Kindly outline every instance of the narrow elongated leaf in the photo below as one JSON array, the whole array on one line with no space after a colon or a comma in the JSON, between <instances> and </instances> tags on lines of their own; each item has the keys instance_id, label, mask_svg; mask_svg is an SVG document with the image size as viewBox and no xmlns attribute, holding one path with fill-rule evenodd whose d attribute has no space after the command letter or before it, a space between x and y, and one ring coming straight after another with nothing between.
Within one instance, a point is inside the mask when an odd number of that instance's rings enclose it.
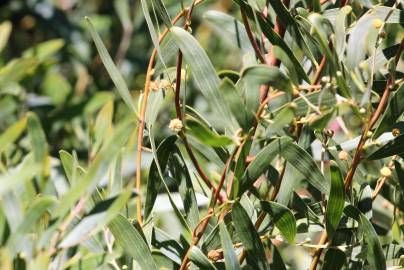
<instances>
[{"instance_id":1,"label":"narrow elongated leaf","mask_svg":"<svg viewBox=\"0 0 404 270\"><path fill-rule=\"evenodd\" d=\"M373 226L370 222L366 217L366 216L361 213L360 214L360 220L362 225L362 229L364 233L367 244L368 242L367 259L368 261L375 269L380 270L385 270L386 268L386 263L384 253L382 248L377 234Z\"/></svg>"},{"instance_id":2,"label":"narrow elongated leaf","mask_svg":"<svg viewBox=\"0 0 404 270\"><path fill-rule=\"evenodd\" d=\"M232 241L228 232L225 224L223 222L219 224L220 234L221 243L223 248L223 254L224 256L226 269L232 269L236 270L240 269L240 265L238 259L234 250Z\"/></svg>"},{"instance_id":3,"label":"narrow elongated leaf","mask_svg":"<svg viewBox=\"0 0 404 270\"><path fill-rule=\"evenodd\" d=\"M286 137L279 138L281 139L276 139L266 146L257 154L255 159L250 163L243 175L240 181L241 185L238 194L240 195L244 193L248 188L250 188L254 181L267 170L272 160L286 148L292 141L291 139Z\"/></svg>"},{"instance_id":4,"label":"narrow elongated leaf","mask_svg":"<svg viewBox=\"0 0 404 270\"><path fill-rule=\"evenodd\" d=\"M113 135L105 144L93 161L92 164L87 173L76 185L72 186L68 192L63 197L59 206L51 213L55 216L63 216L81 196L87 193L90 194L95 189L97 184L101 177L105 175L108 169L108 165L125 144L133 131L135 126L132 122L125 122L116 128L116 130Z\"/></svg>"},{"instance_id":5,"label":"narrow elongated leaf","mask_svg":"<svg viewBox=\"0 0 404 270\"><path fill-rule=\"evenodd\" d=\"M0 24L0 52L2 52L2 51L6 45L8 40L11 33L12 27L12 23L9 21L5 21Z\"/></svg>"},{"instance_id":6,"label":"narrow elongated leaf","mask_svg":"<svg viewBox=\"0 0 404 270\"><path fill-rule=\"evenodd\" d=\"M346 260L346 253L338 249L330 248L332 249L328 249L325 255L322 269L325 270L341 270Z\"/></svg>"},{"instance_id":7,"label":"narrow elongated leaf","mask_svg":"<svg viewBox=\"0 0 404 270\"><path fill-rule=\"evenodd\" d=\"M253 86L259 86L263 84L268 84L272 87L279 90L284 91L288 93L293 93L293 86L289 78L276 67L272 67L265 65L258 65L256 66L249 67L243 71L241 75L243 79L247 80L248 83L254 83ZM256 91L255 87L251 87L250 91Z\"/></svg>"},{"instance_id":8,"label":"narrow elongated leaf","mask_svg":"<svg viewBox=\"0 0 404 270\"><path fill-rule=\"evenodd\" d=\"M220 86L220 91L222 91L225 100L228 105L231 112L234 116L240 125L245 131L249 130L252 124L252 120L255 116L251 111L246 109L244 103L240 94L238 90L231 80L227 78L224 78Z\"/></svg>"},{"instance_id":9,"label":"narrow elongated leaf","mask_svg":"<svg viewBox=\"0 0 404 270\"><path fill-rule=\"evenodd\" d=\"M27 214L24 217L24 221L20 224L15 232L11 236L8 240L7 243L8 248L14 252L16 252L16 247L24 238L24 234L28 233L35 227L37 222L50 207L56 203L55 198L48 196L40 198L33 202L31 207L27 210Z\"/></svg>"},{"instance_id":10,"label":"narrow elongated leaf","mask_svg":"<svg viewBox=\"0 0 404 270\"><path fill-rule=\"evenodd\" d=\"M147 220L150 216L162 182L157 168L157 164L153 161L150 167L149 173L149 177L147 183L147 192L144 213L144 219ZM174 144L177 138L176 136L172 136L167 138L162 142L157 149L157 153L156 153L159 162L160 168L164 171L167 165L169 156L173 150Z\"/></svg>"},{"instance_id":11,"label":"narrow elongated leaf","mask_svg":"<svg viewBox=\"0 0 404 270\"><path fill-rule=\"evenodd\" d=\"M129 223L127 219L121 215L119 215L112 220L108 226L111 232L114 236L117 244L138 263L141 269L150 270L156 270L158 269L151 254L150 250L141 234L138 230L138 228Z\"/></svg>"},{"instance_id":12,"label":"narrow elongated leaf","mask_svg":"<svg viewBox=\"0 0 404 270\"><path fill-rule=\"evenodd\" d=\"M160 45L158 35L159 37L159 35L155 29L153 22L150 16L149 5L148 7L148 2L144 0L141 0L141 2L143 13L145 17L146 22L150 33L153 44L156 49L161 62L165 68L165 63Z\"/></svg>"},{"instance_id":13,"label":"narrow elongated leaf","mask_svg":"<svg viewBox=\"0 0 404 270\"><path fill-rule=\"evenodd\" d=\"M345 195L343 177L339 168L337 164L332 161L330 166L331 176L331 188L329 198L327 205L326 216L326 227L329 240L330 238L331 240L337 228L343 213L344 205L344 199Z\"/></svg>"},{"instance_id":14,"label":"narrow elongated leaf","mask_svg":"<svg viewBox=\"0 0 404 270\"><path fill-rule=\"evenodd\" d=\"M160 17L168 29L169 28L172 26L171 20L169 16L166 8L162 0L153 0L153 5L154 7L157 11L160 16Z\"/></svg>"},{"instance_id":15,"label":"narrow elongated leaf","mask_svg":"<svg viewBox=\"0 0 404 270\"><path fill-rule=\"evenodd\" d=\"M217 147L225 146L233 143L232 139L226 136L217 134L217 133L210 129L200 122L198 121L194 118L188 118L186 121L187 131L200 141L201 143L212 146Z\"/></svg>"},{"instance_id":16,"label":"narrow elongated leaf","mask_svg":"<svg viewBox=\"0 0 404 270\"><path fill-rule=\"evenodd\" d=\"M205 97L207 101L211 106L213 112L223 125L223 126L228 128L231 133L238 129L238 124L232 115L229 109L225 104L223 95L219 90L220 80L206 53L201 47L196 39L189 33L181 28L175 26L170 29L176 43L182 52L187 63L192 73L197 86Z\"/></svg>"},{"instance_id":17,"label":"narrow elongated leaf","mask_svg":"<svg viewBox=\"0 0 404 270\"><path fill-rule=\"evenodd\" d=\"M358 210L358 209L351 205L347 205L344 209L344 213L348 216L353 218L359 222L363 232L365 240L367 243L367 259L369 263L374 269L379 270L386 270L386 262L383 250L380 243L378 236L373 226L366 216Z\"/></svg>"},{"instance_id":18,"label":"narrow elongated leaf","mask_svg":"<svg viewBox=\"0 0 404 270\"><path fill-rule=\"evenodd\" d=\"M132 193L131 188L127 187L117 198L115 198L111 204L106 207L108 208L104 211L93 213L83 218L74 228L63 240L59 245L60 248L67 248L76 245L90 237L100 231L111 221L118 215L120 210L125 206ZM101 202L93 208L95 209L104 202Z\"/></svg>"},{"instance_id":19,"label":"narrow elongated leaf","mask_svg":"<svg viewBox=\"0 0 404 270\"><path fill-rule=\"evenodd\" d=\"M95 122L94 131L94 144L92 149L93 155L97 152L99 148L105 140L110 134L110 132L112 127L113 109L114 111L113 101L111 100L104 105L98 114Z\"/></svg>"},{"instance_id":20,"label":"narrow elongated leaf","mask_svg":"<svg viewBox=\"0 0 404 270\"><path fill-rule=\"evenodd\" d=\"M346 44L346 25L345 27L346 22L346 18L349 13L351 13L352 9L351 6L345 6L344 5L338 13L338 14L336 18L335 29L335 33L336 43L335 45L337 56L341 59L345 50Z\"/></svg>"},{"instance_id":21,"label":"narrow elongated leaf","mask_svg":"<svg viewBox=\"0 0 404 270\"><path fill-rule=\"evenodd\" d=\"M395 155L404 153L404 134L395 138L377 150L372 153L370 153L367 157L368 160L373 160L380 159L388 157Z\"/></svg>"},{"instance_id":22,"label":"narrow elongated leaf","mask_svg":"<svg viewBox=\"0 0 404 270\"><path fill-rule=\"evenodd\" d=\"M382 134L390 129L400 116L403 114L404 110L404 102L402 102L404 99L404 84L401 84L401 85L390 99L388 104L375 131L373 135L373 138L377 138Z\"/></svg>"},{"instance_id":23,"label":"narrow elongated leaf","mask_svg":"<svg viewBox=\"0 0 404 270\"><path fill-rule=\"evenodd\" d=\"M189 254L189 258L191 261L192 262L201 269L212 270L217 270L216 268L202 252L198 247L194 246L192 246Z\"/></svg>"},{"instance_id":24,"label":"narrow elongated leaf","mask_svg":"<svg viewBox=\"0 0 404 270\"><path fill-rule=\"evenodd\" d=\"M297 170L317 189L323 193L327 194L329 193L330 185L329 181L327 181L321 172L319 168L311 156L303 149L295 143L289 143L279 154L284 158Z\"/></svg>"},{"instance_id":25,"label":"narrow elongated leaf","mask_svg":"<svg viewBox=\"0 0 404 270\"><path fill-rule=\"evenodd\" d=\"M116 88L119 94L128 107L132 110L135 115L137 114L136 108L133 102L127 85L124 79L115 65L112 59L104 45L100 37L96 31L89 18L85 17L86 22L91 36L95 44L102 61Z\"/></svg>"},{"instance_id":26,"label":"narrow elongated leaf","mask_svg":"<svg viewBox=\"0 0 404 270\"><path fill-rule=\"evenodd\" d=\"M40 171L40 165L33 163L33 157L30 155L25 158L20 167L17 169L11 170L7 173L0 176L0 196L4 196L4 194L15 188L19 187L26 182L32 180L35 175Z\"/></svg>"},{"instance_id":27,"label":"narrow elongated leaf","mask_svg":"<svg viewBox=\"0 0 404 270\"><path fill-rule=\"evenodd\" d=\"M296 223L295 217L291 211L286 207L282 205L275 202L267 201L261 201L260 204L261 209L265 212L268 213L275 225L285 238L288 242L293 243L297 232Z\"/></svg>"},{"instance_id":28,"label":"narrow elongated leaf","mask_svg":"<svg viewBox=\"0 0 404 270\"><path fill-rule=\"evenodd\" d=\"M27 123L27 119L28 118L24 117L6 129L0 136L0 152L1 152L6 149L9 145L13 143L18 139L25 129Z\"/></svg>"},{"instance_id":29,"label":"narrow elongated leaf","mask_svg":"<svg viewBox=\"0 0 404 270\"><path fill-rule=\"evenodd\" d=\"M230 45L236 45L245 53L254 53L254 49L252 47L248 37L247 33L243 24L233 17L225 13L219 11L213 10L209 10L204 14L204 18L211 23L215 31L222 37L228 40Z\"/></svg>"},{"instance_id":30,"label":"narrow elongated leaf","mask_svg":"<svg viewBox=\"0 0 404 270\"><path fill-rule=\"evenodd\" d=\"M45 135L39 120L37 116L36 115L32 113L28 113L28 121L27 126L30 139L32 150L34 154L34 158L36 162L40 163L44 162L45 158L47 154L47 144Z\"/></svg>"},{"instance_id":31,"label":"narrow elongated leaf","mask_svg":"<svg viewBox=\"0 0 404 270\"><path fill-rule=\"evenodd\" d=\"M244 209L239 203L234 203L232 210L232 217L234 225L236 232L244 247L247 253L247 263L252 266L256 269L267 269L267 262L265 254L263 245L257 231L251 221L250 218Z\"/></svg>"}]
</instances>

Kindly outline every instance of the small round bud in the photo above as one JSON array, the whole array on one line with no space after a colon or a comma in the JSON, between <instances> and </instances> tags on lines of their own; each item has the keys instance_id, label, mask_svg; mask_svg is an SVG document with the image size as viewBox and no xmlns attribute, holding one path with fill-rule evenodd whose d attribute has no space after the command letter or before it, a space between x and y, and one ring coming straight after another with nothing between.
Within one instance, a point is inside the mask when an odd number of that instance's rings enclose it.
<instances>
[{"instance_id":1,"label":"small round bud","mask_svg":"<svg viewBox=\"0 0 404 270\"><path fill-rule=\"evenodd\" d=\"M325 84L325 83L329 82L330 78L328 76L324 76L321 78L321 82Z\"/></svg>"},{"instance_id":2,"label":"small round bud","mask_svg":"<svg viewBox=\"0 0 404 270\"><path fill-rule=\"evenodd\" d=\"M292 102L289 104L290 108L295 109L299 108L298 107L298 105L294 102Z\"/></svg>"},{"instance_id":3,"label":"small round bud","mask_svg":"<svg viewBox=\"0 0 404 270\"><path fill-rule=\"evenodd\" d=\"M345 160L344 161L348 160L348 156L349 156L348 152L342 150L342 152L341 150L338 154L338 158L341 160Z\"/></svg>"},{"instance_id":4,"label":"small round bud","mask_svg":"<svg viewBox=\"0 0 404 270\"><path fill-rule=\"evenodd\" d=\"M392 131L392 135L395 137L399 136L400 134L400 130L398 128L394 128Z\"/></svg>"},{"instance_id":5,"label":"small round bud","mask_svg":"<svg viewBox=\"0 0 404 270\"><path fill-rule=\"evenodd\" d=\"M381 28L383 24L383 21L380 19L375 19L375 21L374 19L372 23L373 27L375 27L377 29Z\"/></svg>"},{"instance_id":6,"label":"small round bud","mask_svg":"<svg viewBox=\"0 0 404 270\"><path fill-rule=\"evenodd\" d=\"M359 112L362 114L365 114L366 113L366 109L364 108L360 108Z\"/></svg>"},{"instance_id":7,"label":"small round bud","mask_svg":"<svg viewBox=\"0 0 404 270\"><path fill-rule=\"evenodd\" d=\"M223 254L216 250L210 250L208 253L208 258L213 261L217 261L223 258Z\"/></svg>"},{"instance_id":8,"label":"small round bud","mask_svg":"<svg viewBox=\"0 0 404 270\"><path fill-rule=\"evenodd\" d=\"M391 169L387 167L384 167L380 169L380 174L384 177L390 177L392 173Z\"/></svg>"},{"instance_id":9,"label":"small round bud","mask_svg":"<svg viewBox=\"0 0 404 270\"><path fill-rule=\"evenodd\" d=\"M161 89L165 89L170 88L172 87L171 83L167 80L166 79L162 79L160 82L159 88Z\"/></svg>"},{"instance_id":10,"label":"small round bud","mask_svg":"<svg viewBox=\"0 0 404 270\"><path fill-rule=\"evenodd\" d=\"M155 81L151 81L150 84L150 89L154 91L158 91L159 89L159 84Z\"/></svg>"},{"instance_id":11,"label":"small round bud","mask_svg":"<svg viewBox=\"0 0 404 270\"><path fill-rule=\"evenodd\" d=\"M382 33L381 31L379 35L381 39L385 39L387 37L387 33L384 31L382 31Z\"/></svg>"},{"instance_id":12,"label":"small round bud","mask_svg":"<svg viewBox=\"0 0 404 270\"><path fill-rule=\"evenodd\" d=\"M366 137L369 138L373 135L373 132L372 131L369 131L366 133Z\"/></svg>"},{"instance_id":13,"label":"small round bud","mask_svg":"<svg viewBox=\"0 0 404 270\"><path fill-rule=\"evenodd\" d=\"M326 89L327 88L331 88L332 84L329 82L325 84Z\"/></svg>"},{"instance_id":14,"label":"small round bud","mask_svg":"<svg viewBox=\"0 0 404 270\"><path fill-rule=\"evenodd\" d=\"M359 64L359 68L363 70L367 69L368 67L368 63L365 61L361 61Z\"/></svg>"},{"instance_id":15,"label":"small round bud","mask_svg":"<svg viewBox=\"0 0 404 270\"><path fill-rule=\"evenodd\" d=\"M169 129L175 132L179 132L183 129L183 125L182 121L176 118L177 119L172 119L169 124Z\"/></svg>"},{"instance_id":16,"label":"small round bud","mask_svg":"<svg viewBox=\"0 0 404 270\"><path fill-rule=\"evenodd\" d=\"M336 74L338 76L342 76L343 75L341 71L337 71Z\"/></svg>"}]
</instances>

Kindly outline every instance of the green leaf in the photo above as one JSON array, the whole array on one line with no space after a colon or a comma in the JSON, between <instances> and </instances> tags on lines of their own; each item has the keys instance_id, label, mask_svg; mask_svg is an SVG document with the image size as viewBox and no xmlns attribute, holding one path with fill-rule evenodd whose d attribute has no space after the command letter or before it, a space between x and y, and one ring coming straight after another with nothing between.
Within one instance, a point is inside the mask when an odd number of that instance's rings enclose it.
<instances>
[{"instance_id":1,"label":"green leaf","mask_svg":"<svg viewBox=\"0 0 404 270\"><path fill-rule=\"evenodd\" d=\"M353 7L349 6L345 6L340 9L336 18L335 29L335 48L337 55L340 59L342 59L344 51L345 51L346 43L346 20L347 16L351 13Z\"/></svg>"},{"instance_id":2,"label":"green leaf","mask_svg":"<svg viewBox=\"0 0 404 270\"><path fill-rule=\"evenodd\" d=\"M174 26L170 29L176 43L182 52L187 63L193 75L196 84L210 105L215 115L220 121L229 131L230 133L234 133L237 130L238 126L236 121L232 115L229 109L225 104L223 95L219 90L220 80L205 51L201 47L196 39L189 33L181 28Z\"/></svg>"},{"instance_id":3,"label":"green leaf","mask_svg":"<svg viewBox=\"0 0 404 270\"><path fill-rule=\"evenodd\" d=\"M184 206L184 210L186 218L192 229L195 229L199 221L199 215L198 206L194 189L190 175L184 159L180 151L176 145L174 149L169 158L169 165L168 163L169 170L177 185Z\"/></svg>"},{"instance_id":4,"label":"green leaf","mask_svg":"<svg viewBox=\"0 0 404 270\"><path fill-rule=\"evenodd\" d=\"M104 45L100 37L96 31L93 25L88 17L84 17L86 22L92 38L100 55L102 61L107 71L115 85L121 97L126 104L132 111L135 115L137 114L135 105L134 104L128 88L126 83L112 59Z\"/></svg>"},{"instance_id":5,"label":"green leaf","mask_svg":"<svg viewBox=\"0 0 404 270\"><path fill-rule=\"evenodd\" d=\"M369 160L375 160L384 158L389 157L395 155L404 153L404 134L395 138L377 150L369 154L366 158Z\"/></svg>"},{"instance_id":6,"label":"green leaf","mask_svg":"<svg viewBox=\"0 0 404 270\"><path fill-rule=\"evenodd\" d=\"M0 54L6 45L10 36L12 28L12 23L9 21L5 21L0 24Z\"/></svg>"},{"instance_id":7,"label":"green leaf","mask_svg":"<svg viewBox=\"0 0 404 270\"><path fill-rule=\"evenodd\" d=\"M108 140L94 159L86 175L72 187L69 190L61 199L61 203L52 213L53 216L57 217L65 215L66 213L82 195L91 194L94 190L101 176L104 176L107 172L108 166L126 143L128 140L135 127L133 123L129 121L120 124L116 129L114 133Z\"/></svg>"},{"instance_id":8,"label":"green leaf","mask_svg":"<svg viewBox=\"0 0 404 270\"><path fill-rule=\"evenodd\" d=\"M323 264L322 269L323 270L341 270L344 265L346 260L346 256L345 252L344 252L339 249L331 248L329 249L328 249L325 255Z\"/></svg>"},{"instance_id":9,"label":"green leaf","mask_svg":"<svg viewBox=\"0 0 404 270\"><path fill-rule=\"evenodd\" d=\"M255 65L257 66L252 66L245 69L242 73L241 77L249 83L247 84L253 84L249 90L252 91L258 91L258 87L263 84L268 84L272 87L279 90L284 91L288 93L293 93L293 86L289 78L276 67L272 67L265 65Z\"/></svg>"},{"instance_id":10,"label":"green leaf","mask_svg":"<svg viewBox=\"0 0 404 270\"><path fill-rule=\"evenodd\" d=\"M224 38L229 41L229 45L237 46L245 53L254 53L254 49L252 47L248 37L247 33L243 24L233 17L225 13L219 11L213 10L209 10L204 14L204 18L212 25L214 30L217 32L220 37Z\"/></svg>"},{"instance_id":11,"label":"green leaf","mask_svg":"<svg viewBox=\"0 0 404 270\"><path fill-rule=\"evenodd\" d=\"M153 4L154 8L156 8L157 11L160 16L160 20L161 18L167 28L170 28L172 25L171 20L169 16L165 6L162 0L153 0Z\"/></svg>"},{"instance_id":12,"label":"green leaf","mask_svg":"<svg viewBox=\"0 0 404 270\"><path fill-rule=\"evenodd\" d=\"M231 80L225 77L220 85L220 90L223 94L225 100L229 107L231 112L234 116L243 130L248 131L252 124L252 120L256 117L250 110L246 110L244 103L240 94L238 90Z\"/></svg>"},{"instance_id":13,"label":"green leaf","mask_svg":"<svg viewBox=\"0 0 404 270\"><path fill-rule=\"evenodd\" d=\"M27 123L27 117L23 117L15 123L10 126L4 131L0 135L0 152L4 151L8 146L16 141L21 135L24 131L26 127Z\"/></svg>"},{"instance_id":14,"label":"green leaf","mask_svg":"<svg viewBox=\"0 0 404 270\"><path fill-rule=\"evenodd\" d=\"M32 230L37 224L40 219L48 210L52 206L56 203L55 198L50 196L38 197L27 210L27 214L24 216L24 220L18 227L8 240L7 243L8 248L14 252L18 251L16 249L19 244L24 240L24 235Z\"/></svg>"},{"instance_id":15,"label":"green leaf","mask_svg":"<svg viewBox=\"0 0 404 270\"><path fill-rule=\"evenodd\" d=\"M403 114L404 110L404 102L402 102L404 99L404 84L401 84L401 85L394 94L389 101L387 107L386 107L379 123L373 135L374 140L375 139L377 138L385 132L392 128L392 127L399 117Z\"/></svg>"},{"instance_id":16,"label":"green leaf","mask_svg":"<svg viewBox=\"0 0 404 270\"><path fill-rule=\"evenodd\" d=\"M104 104L97 116L94 127L94 141L92 149L92 155L94 155L99 149L104 141L107 139L111 132L114 107L112 99Z\"/></svg>"},{"instance_id":17,"label":"green leaf","mask_svg":"<svg viewBox=\"0 0 404 270\"><path fill-rule=\"evenodd\" d=\"M268 213L275 225L281 233L289 243L293 243L297 232L296 221L294 216L292 212L286 207L282 205L275 202L267 201L261 201L260 204L261 209L265 212Z\"/></svg>"},{"instance_id":18,"label":"green leaf","mask_svg":"<svg viewBox=\"0 0 404 270\"><path fill-rule=\"evenodd\" d=\"M327 194L329 193L330 185L329 181L327 181L321 172L319 168L313 159L305 150L295 143L290 142L281 150L280 155L286 160L308 180L310 184L311 184L318 190L323 193Z\"/></svg>"},{"instance_id":19,"label":"green leaf","mask_svg":"<svg viewBox=\"0 0 404 270\"><path fill-rule=\"evenodd\" d=\"M236 232L244 247L247 254L247 263L256 269L260 269L264 270L268 267L263 245L257 231L251 221L250 218L240 203L236 202L233 206L232 211L232 218Z\"/></svg>"},{"instance_id":20,"label":"green leaf","mask_svg":"<svg viewBox=\"0 0 404 270\"><path fill-rule=\"evenodd\" d=\"M149 248L140 232L139 232L137 227L130 224L128 220L121 215L119 215L112 220L108 226L112 234L114 235L116 243L129 255L138 263L141 269L148 270L156 270L158 269L155 263Z\"/></svg>"},{"instance_id":21,"label":"green leaf","mask_svg":"<svg viewBox=\"0 0 404 270\"><path fill-rule=\"evenodd\" d=\"M43 163L44 162L47 155L47 143L45 135L40 122L37 116L33 113L29 112L27 115L28 119L27 126L30 142L34 156L34 160L39 163Z\"/></svg>"},{"instance_id":22,"label":"green leaf","mask_svg":"<svg viewBox=\"0 0 404 270\"><path fill-rule=\"evenodd\" d=\"M157 165L154 160L151 165L149 170L149 174L147 184L147 189L145 206L144 213L144 219L148 220L152 211L156 199L159 192L160 188L162 182L158 172ZM168 159L170 154L173 150L175 142L178 138L175 136L170 136L162 141L158 147L156 155L157 155L159 164L162 171L164 171L168 163Z\"/></svg>"},{"instance_id":23,"label":"green leaf","mask_svg":"<svg viewBox=\"0 0 404 270\"><path fill-rule=\"evenodd\" d=\"M159 40L159 38L158 38L160 34L157 34L152 20L150 16L150 10L149 12L148 2L144 0L141 0L141 3L143 12L150 34L153 44L157 51L159 57L164 67L165 67L165 63L160 45Z\"/></svg>"},{"instance_id":24,"label":"green leaf","mask_svg":"<svg viewBox=\"0 0 404 270\"><path fill-rule=\"evenodd\" d=\"M16 170L11 170L7 173L0 176L0 196L4 195L8 192L23 185L26 182L32 180L35 175L40 171L40 167L33 162L33 157L30 155L28 155Z\"/></svg>"},{"instance_id":25,"label":"green leaf","mask_svg":"<svg viewBox=\"0 0 404 270\"><path fill-rule=\"evenodd\" d=\"M256 156L256 157L249 165L245 171L240 181L241 185L238 193L239 195L243 194L246 190L250 188L257 178L265 172L268 168L273 159L285 149L292 141L289 137L283 137L282 138L276 139L263 148Z\"/></svg>"},{"instance_id":26,"label":"green leaf","mask_svg":"<svg viewBox=\"0 0 404 270\"><path fill-rule=\"evenodd\" d=\"M276 246L277 245L272 245L273 254L271 267L272 269L281 270L287 270L286 266L278 249Z\"/></svg>"},{"instance_id":27,"label":"green leaf","mask_svg":"<svg viewBox=\"0 0 404 270\"><path fill-rule=\"evenodd\" d=\"M194 246L192 246L190 251L189 254L189 258L191 261L192 262L201 269L212 270L217 270L216 268L203 253L198 247Z\"/></svg>"},{"instance_id":28,"label":"green leaf","mask_svg":"<svg viewBox=\"0 0 404 270\"><path fill-rule=\"evenodd\" d=\"M33 58L21 58L8 62L6 66L0 68L0 87L2 87L6 85L11 82L18 82L26 76L29 72L36 68L36 67L38 63L37 59Z\"/></svg>"},{"instance_id":29,"label":"green leaf","mask_svg":"<svg viewBox=\"0 0 404 270\"><path fill-rule=\"evenodd\" d=\"M365 237L365 239L368 245L367 250L367 259L370 265L374 266L374 269L381 270L386 270L386 263L384 253L382 248L377 234L373 226L370 222L366 217L366 216L360 213L360 220Z\"/></svg>"},{"instance_id":30,"label":"green leaf","mask_svg":"<svg viewBox=\"0 0 404 270\"><path fill-rule=\"evenodd\" d=\"M65 41L62 39L52 39L54 40L49 40L41 43L32 48L29 49L24 52L23 55L26 58L30 57L34 57L40 61L44 61L47 58L53 55L57 52L65 45Z\"/></svg>"},{"instance_id":31,"label":"green leaf","mask_svg":"<svg viewBox=\"0 0 404 270\"><path fill-rule=\"evenodd\" d=\"M344 202L345 194L343 177L341 172L338 166L335 162L331 161L330 169L331 175L331 188L329 197L327 205L326 216L326 227L329 240L332 239L335 231L336 231L342 215L344 207Z\"/></svg>"},{"instance_id":32,"label":"green leaf","mask_svg":"<svg viewBox=\"0 0 404 270\"><path fill-rule=\"evenodd\" d=\"M346 57L348 66L352 68L356 67L364 58L366 55L367 50L366 50L369 32L374 29L373 23L376 19L384 21L388 14L392 12L390 18L385 22L389 24L394 23L403 23L403 17L404 11L397 9L393 9L390 7L383 6L379 6L372 9L364 15L360 17L350 32L347 47L347 55Z\"/></svg>"},{"instance_id":33,"label":"green leaf","mask_svg":"<svg viewBox=\"0 0 404 270\"><path fill-rule=\"evenodd\" d=\"M223 252L225 263L226 269L232 269L236 270L241 269L240 266L239 262L233 247L233 243L227 230L226 226L224 222L221 222L219 225L220 234L221 244L223 248Z\"/></svg>"},{"instance_id":34,"label":"green leaf","mask_svg":"<svg viewBox=\"0 0 404 270\"><path fill-rule=\"evenodd\" d=\"M187 117L186 122L187 132L188 132L196 138L202 143L206 145L217 147L225 146L233 143L232 139L226 136L217 134L217 133L210 129L202 123L197 120L197 119L189 117Z\"/></svg>"},{"instance_id":35,"label":"green leaf","mask_svg":"<svg viewBox=\"0 0 404 270\"><path fill-rule=\"evenodd\" d=\"M108 207L103 211L99 212L99 210L83 218L66 236L63 240L59 245L60 248L67 248L78 244L82 241L87 239L100 231L119 214L119 212L126 204L130 197L132 193L130 185L123 190L123 191L119 196L115 198L109 199L108 204L104 207L105 201L101 202L93 208L92 212L99 208L103 208Z\"/></svg>"},{"instance_id":36,"label":"green leaf","mask_svg":"<svg viewBox=\"0 0 404 270\"><path fill-rule=\"evenodd\" d=\"M347 205L344 209L344 213L348 216L356 220L360 223L361 228L363 232L364 238L367 243L367 259L369 263L374 269L379 270L386 270L386 262L383 250L380 243L378 236L373 226L366 216L358 210L358 209L351 205Z\"/></svg>"}]
</instances>

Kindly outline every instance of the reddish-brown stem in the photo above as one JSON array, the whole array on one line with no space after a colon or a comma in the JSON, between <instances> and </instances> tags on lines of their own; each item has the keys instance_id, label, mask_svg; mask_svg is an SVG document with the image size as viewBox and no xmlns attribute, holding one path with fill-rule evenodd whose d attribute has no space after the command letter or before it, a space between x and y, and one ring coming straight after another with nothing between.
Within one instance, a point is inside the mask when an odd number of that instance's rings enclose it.
<instances>
[{"instance_id":1,"label":"reddish-brown stem","mask_svg":"<svg viewBox=\"0 0 404 270\"><path fill-rule=\"evenodd\" d=\"M248 19L243 9L241 9L241 12L243 23L245 27L248 37L253 48L257 57L261 62L261 63L265 63L265 60L263 55L257 43L248 21Z\"/></svg>"}]
</instances>

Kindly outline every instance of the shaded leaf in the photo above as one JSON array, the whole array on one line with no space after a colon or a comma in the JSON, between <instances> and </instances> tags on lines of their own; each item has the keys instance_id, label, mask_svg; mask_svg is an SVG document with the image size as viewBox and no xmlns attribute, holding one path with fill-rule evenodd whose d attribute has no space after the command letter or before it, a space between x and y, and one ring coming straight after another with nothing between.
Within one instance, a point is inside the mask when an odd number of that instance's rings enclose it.
<instances>
[{"instance_id":1,"label":"shaded leaf","mask_svg":"<svg viewBox=\"0 0 404 270\"><path fill-rule=\"evenodd\" d=\"M104 45L100 37L96 31L89 18L85 16L85 20L92 38L97 48L98 52L105 67L120 95L123 100L132 112L136 115L136 108L132 100L129 90L125 81L117 68L114 63L112 59Z\"/></svg>"},{"instance_id":2,"label":"shaded leaf","mask_svg":"<svg viewBox=\"0 0 404 270\"><path fill-rule=\"evenodd\" d=\"M282 205L275 202L267 201L261 201L260 204L261 208L264 212L268 213L275 225L289 243L294 243L294 241L297 231L295 218L292 212L286 207Z\"/></svg>"},{"instance_id":3,"label":"shaded leaf","mask_svg":"<svg viewBox=\"0 0 404 270\"><path fill-rule=\"evenodd\" d=\"M240 265L238 259L234 250L232 241L225 225L223 221L219 224L220 234L221 244L223 248L223 252L225 263L226 269L232 269L236 270L240 269Z\"/></svg>"},{"instance_id":4,"label":"shaded leaf","mask_svg":"<svg viewBox=\"0 0 404 270\"><path fill-rule=\"evenodd\" d=\"M150 270L148 269L154 270L158 269L151 254L150 250L141 234L138 230L138 228L129 223L129 222L123 215L119 215L112 220L108 226L111 232L114 236L117 244L138 263L141 269Z\"/></svg>"},{"instance_id":5,"label":"shaded leaf","mask_svg":"<svg viewBox=\"0 0 404 270\"><path fill-rule=\"evenodd\" d=\"M244 247L247 253L247 262L256 269L267 269L267 262L265 253L263 245L257 231L251 221L250 218L244 209L239 203L234 203L232 210L232 218L236 232Z\"/></svg>"},{"instance_id":6,"label":"shaded leaf","mask_svg":"<svg viewBox=\"0 0 404 270\"><path fill-rule=\"evenodd\" d=\"M326 211L326 227L329 240L330 238L331 240L337 228L343 213L344 206L344 202L345 194L343 177L340 170L338 166L335 162L331 161L330 169L331 175L331 188Z\"/></svg>"}]
</instances>

